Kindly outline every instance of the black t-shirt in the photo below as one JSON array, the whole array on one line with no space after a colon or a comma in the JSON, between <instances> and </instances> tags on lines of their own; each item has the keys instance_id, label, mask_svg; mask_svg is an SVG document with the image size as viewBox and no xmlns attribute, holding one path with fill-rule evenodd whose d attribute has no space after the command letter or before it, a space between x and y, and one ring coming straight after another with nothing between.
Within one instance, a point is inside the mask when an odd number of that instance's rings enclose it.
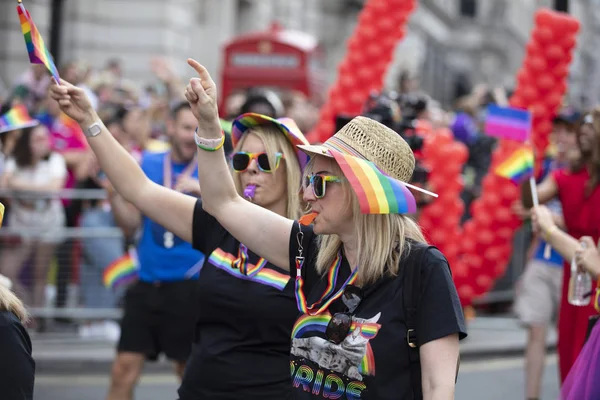
<instances>
[{"instance_id":1,"label":"black t-shirt","mask_svg":"<svg viewBox=\"0 0 600 400\"><path fill-rule=\"evenodd\" d=\"M199 277L199 300L197 304L198 314L194 343L179 393L181 400L196 399L266 399L278 400L291 398L289 371L289 358L291 329L298 315L293 289L294 282L288 272L268 263L257 274L250 278L252 268L260 258L248 250L249 270L247 275L243 275L238 268L232 267L233 261L238 258L240 243L231 235L211 216L202 209L201 200L197 201L193 219L193 247L207 255Z\"/></svg>"},{"instance_id":2,"label":"black t-shirt","mask_svg":"<svg viewBox=\"0 0 600 400\"><path fill-rule=\"evenodd\" d=\"M339 346L327 341L324 333L331 316L329 309L317 316L303 315L296 321L292 333L291 366L294 399L338 398L343 399L412 399L411 378L403 302L403 272L396 277L384 277L372 285L363 287L363 298L353 316L353 327L344 341ZM417 341L419 345L457 333L461 339L467 336L461 305L452 280L447 260L437 249L433 248L426 251L421 267L421 291L416 318ZM314 268L318 244L311 227L301 227L304 234L303 246L306 259L303 266L304 290L309 306L319 300L325 291L328 279L319 275ZM295 258L298 254L297 240L298 224L294 223L290 244L290 255L291 275L296 279ZM351 269L344 258L336 282L335 294L350 275ZM332 313L342 310L338 300L330 305ZM404 262L418 262L421 258L407 256Z\"/></svg>"},{"instance_id":3,"label":"black t-shirt","mask_svg":"<svg viewBox=\"0 0 600 400\"><path fill-rule=\"evenodd\" d=\"M35 368L35 363L32 357L32 347L29 335L19 320L12 312L6 311L1 311L0 316L0 396L3 400L33 400Z\"/></svg>"}]
</instances>

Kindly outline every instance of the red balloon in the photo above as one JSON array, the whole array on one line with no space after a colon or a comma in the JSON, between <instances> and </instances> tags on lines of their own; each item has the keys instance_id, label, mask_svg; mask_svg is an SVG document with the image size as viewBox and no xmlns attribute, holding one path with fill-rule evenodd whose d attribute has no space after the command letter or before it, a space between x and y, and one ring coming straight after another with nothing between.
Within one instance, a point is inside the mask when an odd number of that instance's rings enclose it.
<instances>
[{"instance_id":1,"label":"red balloon","mask_svg":"<svg viewBox=\"0 0 600 400\"><path fill-rule=\"evenodd\" d=\"M568 74L569 72L569 65L566 63L559 63L559 64L555 66L552 70L552 75L557 79L563 80Z\"/></svg>"},{"instance_id":2,"label":"red balloon","mask_svg":"<svg viewBox=\"0 0 600 400\"><path fill-rule=\"evenodd\" d=\"M531 76L528 70L523 68L522 68L518 71L517 75L517 79L520 85L526 85L532 82Z\"/></svg>"},{"instance_id":3,"label":"red balloon","mask_svg":"<svg viewBox=\"0 0 600 400\"><path fill-rule=\"evenodd\" d=\"M465 254L462 258L462 262L466 265L467 265L470 271L475 272L478 270L480 270L483 264L483 258L475 253L470 253L472 254Z\"/></svg>"},{"instance_id":4,"label":"red balloon","mask_svg":"<svg viewBox=\"0 0 600 400\"><path fill-rule=\"evenodd\" d=\"M425 209L428 214L431 218L440 219L442 218L445 213L442 202L436 201L434 199L433 203L429 204Z\"/></svg>"},{"instance_id":5,"label":"red balloon","mask_svg":"<svg viewBox=\"0 0 600 400\"><path fill-rule=\"evenodd\" d=\"M580 28L580 23L577 19L573 18L569 18L569 19L566 25L568 31L574 34L578 32Z\"/></svg>"},{"instance_id":6,"label":"red balloon","mask_svg":"<svg viewBox=\"0 0 600 400\"><path fill-rule=\"evenodd\" d=\"M544 121L539 123L534 126L534 131L535 135L542 135L546 136L547 135L551 132L552 128L552 124L550 121L546 120Z\"/></svg>"},{"instance_id":7,"label":"red balloon","mask_svg":"<svg viewBox=\"0 0 600 400\"><path fill-rule=\"evenodd\" d=\"M528 56L538 56L542 54L542 48L538 42L534 40L530 40L526 47L526 51Z\"/></svg>"},{"instance_id":8,"label":"red balloon","mask_svg":"<svg viewBox=\"0 0 600 400\"><path fill-rule=\"evenodd\" d=\"M493 285L493 281L491 277L487 275L478 275L476 279L476 293L479 294L483 294L487 292L492 286Z\"/></svg>"},{"instance_id":9,"label":"red balloon","mask_svg":"<svg viewBox=\"0 0 600 400\"><path fill-rule=\"evenodd\" d=\"M458 287L457 290L460 298L464 300L465 304L469 304L471 303L474 296L475 296L475 292L472 286L468 284L465 284Z\"/></svg>"},{"instance_id":10,"label":"red balloon","mask_svg":"<svg viewBox=\"0 0 600 400\"><path fill-rule=\"evenodd\" d=\"M383 50L381 45L375 40L364 48L364 56L371 58L376 59L382 55L383 54Z\"/></svg>"},{"instance_id":11,"label":"red balloon","mask_svg":"<svg viewBox=\"0 0 600 400\"><path fill-rule=\"evenodd\" d=\"M517 96L519 95L513 95L510 100L509 103L512 107L519 108L523 109L528 102L523 99L524 98Z\"/></svg>"},{"instance_id":12,"label":"red balloon","mask_svg":"<svg viewBox=\"0 0 600 400\"><path fill-rule=\"evenodd\" d=\"M430 233L431 241L431 242L437 245L441 245L447 241L447 233L445 230L441 229L435 229Z\"/></svg>"},{"instance_id":13,"label":"red balloon","mask_svg":"<svg viewBox=\"0 0 600 400\"><path fill-rule=\"evenodd\" d=\"M355 34L359 39L360 40L370 41L377 40L378 31L376 25L377 24L362 24L364 25L360 25L359 24L360 28L359 30L355 32Z\"/></svg>"},{"instance_id":14,"label":"red balloon","mask_svg":"<svg viewBox=\"0 0 600 400\"><path fill-rule=\"evenodd\" d=\"M499 223L503 224L510 221L515 218L516 218L514 214L509 208L505 207L501 207L496 209L495 214L496 219ZM514 196L513 201L518 199L519 198Z\"/></svg>"},{"instance_id":15,"label":"red balloon","mask_svg":"<svg viewBox=\"0 0 600 400\"><path fill-rule=\"evenodd\" d=\"M532 102L537 99L539 95L536 89L533 85L529 84L530 85L524 85L521 91L520 90L520 94L525 101L528 102Z\"/></svg>"},{"instance_id":16,"label":"red balloon","mask_svg":"<svg viewBox=\"0 0 600 400\"><path fill-rule=\"evenodd\" d=\"M476 248L476 242L474 238L463 233L461 243L461 254L469 254L474 252Z\"/></svg>"},{"instance_id":17,"label":"red balloon","mask_svg":"<svg viewBox=\"0 0 600 400\"><path fill-rule=\"evenodd\" d=\"M543 8L542 8L535 13L535 21L537 25L542 26L547 26L551 25L554 19L554 14L551 10Z\"/></svg>"},{"instance_id":18,"label":"red balloon","mask_svg":"<svg viewBox=\"0 0 600 400\"><path fill-rule=\"evenodd\" d=\"M547 110L546 106L543 102L539 101L532 104L529 109L535 117L539 117L545 119L547 119Z\"/></svg>"},{"instance_id":19,"label":"red balloon","mask_svg":"<svg viewBox=\"0 0 600 400\"><path fill-rule=\"evenodd\" d=\"M554 88L555 82L555 80L553 76L549 74L543 73L545 74L540 74L536 80L537 87L541 89L546 91Z\"/></svg>"},{"instance_id":20,"label":"red balloon","mask_svg":"<svg viewBox=\"0 0 600 400\"><path fill-rule=\"evenodd\" d=\"M542 72L546 70L547 66L545 59L541 56L535 55L533 55L525 60L525 65L530 68L528 69L531 71Z\"/></svg>"},{"instance_id":21,"label":"red balloon","mask_svg":"<svg viewBox=\"0 0 600 400\"><path fill-rule=\"evenodd\" d=\"M576 39L574 36L570 35L565 35L561 41L560 40L560 44L564 51L569 51L573 49L575 47L576 43Z\"/></svg>"},{"instance_id":22,"label":"red balloon","mask_svg":"<svg viewBox=\"0 0 600 400\"><path fill-rule=\"evenodd\" d=\"M467 266L463 263L459 262L453 262L455 263L451 264L452 275L454 279L455 280L467 278L469 274L469 270Z\"/></svg>"},{"instance_id":23,"label":"red balloon","mask_svg":"<svg viewBox=\"0 0 600 400\"><path fill-rule=\"evenodd\" d=\"M507 265L509 261L507 257L506 262L499 262L493 265L493 276L497 278L502 276L505 274Z\"/></svg>"},{"instance_id":24,"label":"red balloon","mask_svg":"<svg viewBox=\"0 0 600 400\"><path fill-rule=\"evenodd\" d=\"M561 46L555 44L552 44L548 45L545 51L546 57L551 60L557 60L561 59L565 55L565 51L564 50Z\"/></svg>"},{"instance_id":25,"label":"red balloon","mask_svg":"<svg viewBox=\"0 0 600 400\"><path fill-rule=\"evenodd\" d=\"M489 246L494 241L495 237L495 235L493 231L489 230L484 230L479 232L478 231L478 235L477 239L478 245L482 245L485 247Z\"/></svg>"},{"instance_id":26,"label":"red balloon","mask_svg":"<svg viewBox=\"0 0 600 400\"><path fill-rule=\"evenodd\" d=\"M544 45L552 42L553 40L553 31L549 28L544 26L540 26L533 31L533 36L534 40L536 40L542 45Z\"/></svg>"}]
</instances>

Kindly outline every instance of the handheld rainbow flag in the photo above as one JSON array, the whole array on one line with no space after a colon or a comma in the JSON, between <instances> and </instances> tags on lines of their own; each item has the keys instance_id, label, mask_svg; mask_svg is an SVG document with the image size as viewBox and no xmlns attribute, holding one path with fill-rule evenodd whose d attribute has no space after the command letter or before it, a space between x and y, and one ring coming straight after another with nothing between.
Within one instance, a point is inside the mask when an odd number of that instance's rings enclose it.
<instances>
[{"instance_id":1,"label":"handheld rainbow flag","mask_svg":"<svg viewBox=\"0 0 600 400\"><path fill-rule=\"evenodd\" d=\"M32 118L31 118L25 106L21 104L15 106L6 113L0 117L0 133L2 133L14 130L21 129L38 125L40 122Z\"/></svg>"},{"instance_id":2,"label":"handheld rainbow flag","mask_svg":"<svg viewBox=\"0 0 600 400\"><path fill-rule=\"evenodd\" d=\"M517 184L521 183L533 176L534 166L534 155L532 149L526 145L517 150L508 158L496 167L495 173L510 180Z\"/></svg>"},{"instance_id":3,"label":"handheld rainbow flag","mask_svg":"<svg viewBox=\"0 0 600 400\"><path fill-rule=\"evenodd\" d=\"M485 132L489 135L505 139L509 139L524 142L528 139L531 128L531 112L515 108L507 107L501 107L492 105L487 108L485 127Z\"/></svg>"},{"instance_id":4,"label":"handheld rainbow flag","mask_svg":"<svg viewBox=\"0 0 600 400\"><path fill-rule=\"evenodd\" d=\"M135 250L130 250L128 253L116 260L107 267L105 269L103 273L103 282L106 288L115 289L121 286L130 283L138 278L138 271L135 253Z\"/></svg>"},{"instance_id":5,"label":"handheld rainbow flag","mask_svg":"<svg viewBox=\"0 0 600 400\"><path fill-rule=\"evenodd\" d=\"M416 201L413 195L404 183L385 174L376 167L372 162L341 152L329 150L341 168L344 175L351 185L358 198L362 214L408 214L416 212Z\"/></svg>"},{"instance_id":6,"label":"handheld rainbow flag","mask_svg":"<svg viewBox=\"0 0 600 400\"><path fill-rule=\"evenodd\" d=\"M52 75L58 84L60 84L60 78L52 57L45 45L41 35L37 29L29 13L26 9L21 0L18 0L17 9L20 21L21 28L25 41L30 61L33 64L43 64Z\"/></svg>"}]
</instances>

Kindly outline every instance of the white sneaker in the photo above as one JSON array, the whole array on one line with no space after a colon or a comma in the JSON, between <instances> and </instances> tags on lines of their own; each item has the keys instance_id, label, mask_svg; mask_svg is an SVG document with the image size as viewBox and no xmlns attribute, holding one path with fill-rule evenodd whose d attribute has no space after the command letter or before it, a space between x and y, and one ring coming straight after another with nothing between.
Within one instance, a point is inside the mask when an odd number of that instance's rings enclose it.
<instances>
[{"instance_id":1,"label":"white sneaker","mask_svg":"<svg viewBox=\"0 0 600 400\"><path fill-rule=\"evenodd\" d=\"M116 343L119 339L120 337L120 333L121 333L119 324L114 321L110 320L106 320L103 322L104 330L103 328L104 337L112 342Z\"/></svg>"},{"instance_id":2,"label":"white sneaker","mask_svg":"<svg viewBox=\"0 0 600 400\"><path fill-rule=\"evenodd\" d=\"M83 339L88 339L92 337L92 324L82 324L84 325L80 325L78 329L79 336Z\"/></svg>"}]
</instances>

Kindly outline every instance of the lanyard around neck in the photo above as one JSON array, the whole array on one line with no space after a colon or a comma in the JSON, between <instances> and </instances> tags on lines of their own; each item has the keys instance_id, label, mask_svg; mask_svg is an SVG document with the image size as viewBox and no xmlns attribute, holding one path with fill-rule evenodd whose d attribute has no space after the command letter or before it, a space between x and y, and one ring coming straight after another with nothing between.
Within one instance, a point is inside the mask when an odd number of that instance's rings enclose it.
<instances>
[{"instance_id":1,"label":"lanyard around neck","mask_svg":"<svg viewBox=\"0 0 600 400\"><path fill-rule=\"evenodd\" d=\"M172 189L172 182L173 178L172 173L172 169L171 152L168 152L165 157L163 171L163 186L168 187L166 188ZM185 168L179 176L180 177L190 177L196 165L196 155L192 160Z\"/></svg>"},{"instance_id":2,"label":"lanyard around neck","mask_svg":"<svg viewBox=\"0 0 600 400\"><path fill-rule=\"evenodd\" d=\"M336 257L329 269L326 289L320 299L312 305L308 306L306 297L303 290L304 281L301 274L301 269L304 262L304 257L296 257L296 271L295 292L298 310L304 314L317 315L322 313L336 300L342 295L347 285L353 284L358 277L358 268L355 268L339 290L335 294L331 295L335 289L339 272L341 266L342 256L339 251ZM320 304L319 308L315 310L315 308Z\"/></svg>"}]
</instances>

